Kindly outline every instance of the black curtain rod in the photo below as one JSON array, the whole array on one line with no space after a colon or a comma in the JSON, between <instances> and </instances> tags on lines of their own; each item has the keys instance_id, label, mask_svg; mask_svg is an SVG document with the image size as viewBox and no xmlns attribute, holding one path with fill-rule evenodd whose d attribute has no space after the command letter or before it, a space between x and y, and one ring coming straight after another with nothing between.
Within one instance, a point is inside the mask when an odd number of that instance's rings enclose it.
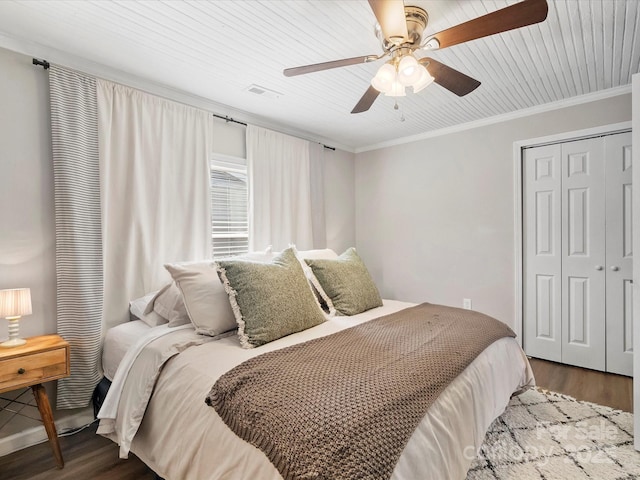
<instances>
[{"instance_id":1,"label":"black curtain rod","mask_svg":"<svg viewBox=\"0 0 640 480\"><path fill-rule=\"evenodd\" d=\"M49 69L50 65L50 63L49 62L45 60L41 60L34 58L32 60L33 65L40 66L42 66L45 70Z\"/></svg>"},{"instance_id":2,"label":"black curtain rod","mask_svg":"<svg viewBox=\"0 0 640 480\"><path fill-rule=\"evenodd\" d=\"M227 116L223 116L215 114L211 114L215 117L226 121L227 123L230 122L239 124L247 127L247 123L246 123L239 121ZM335 148L318 142L316 142L321 144L325 149L328 149L334 151L337 149Z\"/></svg>"},{"instance_id":3,"label":"black curtain rod","mask_svg":"<svg viewBox=\"0 0 640 480\"><path fill-rule=\"evenodd\" d=\"M215 117L218 118L225 120L228 124L228 122L236 123L245 126L247 126L247 123L246 123L239 121L227 116L223 116L215 114L211 114Z\"/></svg>"}]
</instances>

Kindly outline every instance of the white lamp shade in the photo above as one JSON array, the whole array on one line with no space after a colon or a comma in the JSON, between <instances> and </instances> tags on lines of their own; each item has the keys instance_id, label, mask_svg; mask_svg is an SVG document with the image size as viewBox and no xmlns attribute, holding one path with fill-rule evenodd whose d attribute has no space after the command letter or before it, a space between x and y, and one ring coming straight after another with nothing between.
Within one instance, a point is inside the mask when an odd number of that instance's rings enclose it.
<instances>
[{"instance_id":1,"label":"white lamp shade","mask_svg":"<svg viewBox=\"0 0 640 480\"><path fill-rule=\"evenodd\" d=\"M419 70L420 72L420 77L418 81L413 85L413 93L417 93L433 83L434 79L424 66L420 66Z\"/></svg>"},{"instance_id":2,"label":"white lamp shade","mask_svg":"<svg viewBox=\"0 0 640 480\"><path fill-rule=\"evenodd\" d=\"M20 288L18 289L10 289L0 290L0 318L18 317L32 314L32 310L30 290L29 288Z\"/></svg>"},{"instance_id":3,"label":"white lamp shade","mask_svg":"<svg viewBox=\"0 0 640 480\"><path fill-rule=\"evenodd\" d=\"M395 80L392 84L391 89L387 92L385 94L386 96L397 97L405 96L405 87L400 82L396 81Z\"/></svg>"},{"instance_id":4,"label":"white lamp shade","mask_svg":"<svg viewBox=\"0 0 640 480\"><path fill-rule=\"evenodd\" d=\"M407 86L411 86L419 80L421 76L421 70L420 66L415 58L411 55L405 55L400 61L398 68L398 80L402 85Z\"/></svg>"},{"instance_id":5,"label":"white lamp shade","mask_svg":"<svg viewBox=\"0 0 640 480\"><path fill-rule=\"evenodd\" d=\"M371 84L375 89L382 93L386 93L390 91L395 80L396 76L396 72L394 66L389 63L385 63L385 64L381 66L373 79L372 78Z\"/></svg>"}]
</instances>

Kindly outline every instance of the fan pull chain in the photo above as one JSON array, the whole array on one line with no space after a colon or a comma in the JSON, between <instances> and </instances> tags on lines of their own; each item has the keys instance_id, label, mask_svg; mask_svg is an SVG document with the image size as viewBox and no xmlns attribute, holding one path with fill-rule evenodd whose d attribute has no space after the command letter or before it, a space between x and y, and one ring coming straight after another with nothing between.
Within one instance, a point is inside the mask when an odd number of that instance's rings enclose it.
<instances>
[{"instance_id":1,"label":"fan pull chain","mask_svg":"<svg viewBox=\"0 0 640 480\"><path fill-rule=\"evenodd\" d=\"M401 113L400 120L400 122L405 122L405 120L406 120L403 112L399 112ZM399 110L399 106L397 100L395 100L394 109L395 110Z\"/></svg>"}]
</instances>

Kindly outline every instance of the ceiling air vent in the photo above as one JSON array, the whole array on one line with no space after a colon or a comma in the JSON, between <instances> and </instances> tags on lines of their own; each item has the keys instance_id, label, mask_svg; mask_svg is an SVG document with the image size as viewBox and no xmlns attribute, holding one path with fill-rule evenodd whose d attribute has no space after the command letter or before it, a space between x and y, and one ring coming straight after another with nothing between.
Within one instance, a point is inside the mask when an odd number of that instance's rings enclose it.
<instances>
[{"instance_id":1,"label":"ceiling air vent","mask_svg":"<svg viewBox=\"0 0 640 480\"><path fill-rule=\"evenodd\" d=\"M258 85L252 84L245 89L245 91L267 98L277 98L283 95L282 93L263 87Z\"/></svg>"}]
</instances>

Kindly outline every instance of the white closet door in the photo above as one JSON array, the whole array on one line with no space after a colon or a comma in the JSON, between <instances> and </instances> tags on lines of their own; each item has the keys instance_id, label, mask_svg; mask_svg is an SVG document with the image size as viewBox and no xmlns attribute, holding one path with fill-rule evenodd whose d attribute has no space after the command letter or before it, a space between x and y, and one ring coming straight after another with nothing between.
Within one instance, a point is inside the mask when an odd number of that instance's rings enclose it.
<instances>
[{"instance_id":1,"label":"white closet door","mask_svg":"<svg viewBox=\"0 0 640 480\"><path fill-rule=\"evenodd\" d=\"M525 171L523 204L525 216L523 236L524 266L524 344L526 353L532 356L558 362L561 362L561 310L562 302L561 253L561 145L551 145L527 149L524 153Z\"/></svg>"},{"instance_id":2,"label":"white closet door","mask_svg":"<svg viewBox=\"0 0 640 480\"><path fill-rule=\"evenodd\" d=\"M605 370L605 207L604 152L602 139L594 138L562 144L562 276L563 282L562 305L562 362L583 367L600 370Z\"/></svg>"},{"instance_id":3,"label":"white closet door","mask_svg":"<svg viewBox=\"0 0 640 480\"><path fill-rule=\"evenodd\" d=\"M632 247L632 179L631 132L605 137L606 179L606 237L607 247L606 256L607 260L606 283L606 371L629 376L633 376L632 322L633 318Z\"/></svg>"}]
</instances>

